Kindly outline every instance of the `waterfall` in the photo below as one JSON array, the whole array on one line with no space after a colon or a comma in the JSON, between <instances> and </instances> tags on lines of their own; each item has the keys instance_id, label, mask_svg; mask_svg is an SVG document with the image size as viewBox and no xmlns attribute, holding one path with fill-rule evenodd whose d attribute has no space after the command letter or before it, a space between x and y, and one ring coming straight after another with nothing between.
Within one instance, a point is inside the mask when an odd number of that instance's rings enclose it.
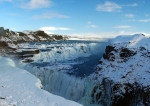
<instances>
[{"instance_id":1,"label":"waterfall","mask_svg":"<svg viewBox=\"0 0 150 106\"><path fill-rule=\"evenodd\" d=\"M74 101L80 102L84 104L89 104L87 103L92 101L90 97L94 81L89 81L91 80L87 77L94 71L94 67L98 64L98 62L102 56L103 53L108 42L88 41L65 41L63 42L44 43L40 44L39 43L31 44L24 44L20 45L20 47L29 48L38 48L41 52L33 57L34 61L35 62L29 63L23 63L19 64L21 68L21 66L25 69L27 70L41 80L44 89L50 92L51 93L61 96Z\"/></svg>"}]
</instances>

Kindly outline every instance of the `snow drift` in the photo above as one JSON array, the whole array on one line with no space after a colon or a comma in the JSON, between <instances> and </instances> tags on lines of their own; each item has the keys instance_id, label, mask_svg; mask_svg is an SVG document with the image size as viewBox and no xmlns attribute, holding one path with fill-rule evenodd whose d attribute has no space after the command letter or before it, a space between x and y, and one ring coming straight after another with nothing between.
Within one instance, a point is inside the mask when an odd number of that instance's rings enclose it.
<instances>
[{"instance_id":1,"label":"snow drift","mask_svg":"<svg viewBox=\"0 0 150 106\"><path fill-rule=\"evenodd\" d=\"M7 58L0 57L0 106L81 106L81 105L72 101L67 100L61 97L48 93L48 92L41 89L42 86L40 80L39 80L35 77L25 70L24 70L17 68L16 68L15 64L11 59Z\"/></svg>"}]
</instances>

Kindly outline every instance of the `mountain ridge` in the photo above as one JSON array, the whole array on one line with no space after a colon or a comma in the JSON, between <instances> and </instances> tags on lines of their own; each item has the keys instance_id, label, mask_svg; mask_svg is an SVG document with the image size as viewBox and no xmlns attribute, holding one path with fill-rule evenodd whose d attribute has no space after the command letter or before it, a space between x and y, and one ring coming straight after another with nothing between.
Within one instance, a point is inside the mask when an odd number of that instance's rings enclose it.
<instances>
[{"instance_id":1,"label":"mountain ridge","mask_svg":"<svg viewBox=\"0 0 150 106\"><path fill-rule=\"evenodd\" d=\"M49 35L43 31L42 30L32 31L28 31L18 32L12 31L8 29L4 29L4 27L0 27L0 52L6 51L8 52L16 50L17 46L18 48L17 44L19 43L34 42L52 41L61 40L65 40L68 38L63 35L54 34L50 35Z\"/></svg>"}]
</instances>

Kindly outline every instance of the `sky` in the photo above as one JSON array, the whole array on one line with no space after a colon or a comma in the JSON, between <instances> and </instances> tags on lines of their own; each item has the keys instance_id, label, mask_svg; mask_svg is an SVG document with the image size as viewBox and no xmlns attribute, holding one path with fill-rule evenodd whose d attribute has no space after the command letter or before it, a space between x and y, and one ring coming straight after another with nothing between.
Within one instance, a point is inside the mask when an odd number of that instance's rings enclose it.
<instances>
[{"instance_id":1,"label":"sky","mask_svg":"<svg viewBox=\"0 0 150 106\"><path fill-rule=\"evenodd\" d=\"M16 31L33 30L43 30L47 33L52 34L59 34L73 36L88 36L109 37L114 37L118 35L124 35L142 33L146 34L150 34L150 8L149 3L150 5L150 0L0 0L0 26L5 28Z\"/></svg>"}]
</instances>

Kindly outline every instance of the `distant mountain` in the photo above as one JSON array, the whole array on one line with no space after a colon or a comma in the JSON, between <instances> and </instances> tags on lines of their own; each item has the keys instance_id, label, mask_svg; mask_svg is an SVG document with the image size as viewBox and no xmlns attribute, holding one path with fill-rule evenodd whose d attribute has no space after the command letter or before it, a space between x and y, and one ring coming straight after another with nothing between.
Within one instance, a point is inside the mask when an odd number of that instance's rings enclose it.
<instances>
[{"instance_id":1,"label":"distant mountain","mask_svg":"<svg viewBox=\"0 0 150 106\"><path fill-rule=\"evenodd\" d=\"M54 39L43 31L33 31L19 32L15 32L8 29L4 30L4 29L2 26L0 29L0 41L9 42L21 42L36 41L41 41L48 40L52 40Z\"/></svg>"},{"instance_id":2,"label":"distant mountain","mask_svg":"<svg viewBox=\"0 0 150 106\"><path fill-rule=\"evenodd\" d=\"M53 34L49 35L43 31L42 30L32 31L17 32L9 30L10 29L5 29L2 27L0 27L0 50L5 49L7 49L8 52L10 49L14 49L17 48L17 44L19 43L30 42L35 42L48 41L63 40L64 40L68 37L65 37L62 35Z\"/></svg>"},{"instance_id":3,"label":"distant mountain","mask_svg":"<svg viewBox=\"0 0 150 106\"><path fill-rule=\"evenodd\" d=\"M96 68L95 73L91 75L91 78L93 79L98 83L95 86L91 95L93 99L93 102L100 103L101 103L105 106L150 106L150 38L145 36L142 34L136 34L138 35L128 36L119 36L112 40L111 44L106 47L105 53L103 57Z\"/></svg>"},{"instance_id":4,"label":"distant mountain","mask_svg":"<svg viewBox=\"0 0 150 106\"><path fill-rule=\"evenodd\" d=\"M0 27L0 41L9 42L27 42L32 41L30 42L37 41L49 41L60 40L64 40L64 39L63 35L52 34L51 36L45 33L44 31L40 30L34 31L30 31L18 32L12 31L8 29L5 30L3 27Z\"/></svg>"}]
</instances>

